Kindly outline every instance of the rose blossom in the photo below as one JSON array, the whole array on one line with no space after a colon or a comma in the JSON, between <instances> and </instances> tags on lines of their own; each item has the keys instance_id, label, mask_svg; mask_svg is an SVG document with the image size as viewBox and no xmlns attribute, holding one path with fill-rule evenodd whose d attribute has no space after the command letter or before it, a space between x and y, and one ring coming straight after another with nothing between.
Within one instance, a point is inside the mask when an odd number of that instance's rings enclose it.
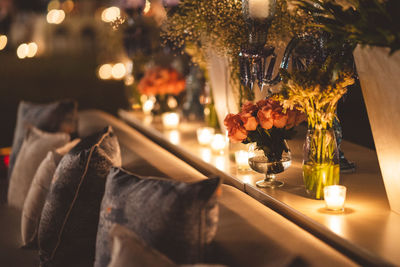
<instances>
[{"instance_id":1,"label":"rose blossom","mask_svg":"<svg viewBox=\"0 0 400 267\"><path fill-rule=\"evenodd\" d=\"M256 111L258 110L257 106L252 103L253 102L248 101L242 105L241 113L247 113L251 114Z\"/></svg>"},{"instance_id":2,"label":"rose blossom","mask_svg":"<svg viewBox=\"0 0 400 267\"><path fill-rule=\"evenodd\" d=\"M285 127L288 119L288 115L283 113L283 111L281 107L277 107L279 108L275 108L272 113L273 123L273 125L277 128L281 128Z\"/></svg>"},{"instance_id":3,"label":"rose blossom","mask_svg":"<svg viewBox=\"0 0 400 267\"><path fill-rule=\"evenodd\" d=\"M257 118L251 115L251 113L241 113L239 114L243 123L244 128L248 131L252 131L256 130L258 123Z\"/></svg>"},{"instance_id":4,"label":"rose blossom","mask_svg":"<svg viewBox=\"0 0 400 267\"><path fill-rule=\"evenodd\" d=\"M225 119L223 124L227 127L228 131L228 136L232 142L241 142L245 139L247 138L247 132L245 128L243 127L243 123L239 114L228 114Z\"/></svg>"},{"instance_id":5,"label":"rose blossom","mask_svg":"<svg viewBox=\"0 0 400 267\"><path fill-rule=\"evenodd\" d=\"M257 113L257 117L261 127L267 130L271 128L272 128L273 124L272 109L267 106L262 107Z\"/></svg>"}]
</instances>

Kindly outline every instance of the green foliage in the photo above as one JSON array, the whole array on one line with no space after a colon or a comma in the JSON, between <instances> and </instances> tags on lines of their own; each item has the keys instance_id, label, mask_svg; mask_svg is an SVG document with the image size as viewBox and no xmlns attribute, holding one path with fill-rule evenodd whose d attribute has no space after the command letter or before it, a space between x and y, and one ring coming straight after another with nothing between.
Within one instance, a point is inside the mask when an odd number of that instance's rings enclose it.
<instances>
[{"instance_id":1,"label":"green foliage","mask_svg":"<svg viewBox=\"0 0 400 267\"><path fill-rule=\"evenodd\" d=\"M352 6L344 8L334 0L299 0L297 3L299 7L313 16L316 23L314 26L322 28L322 29L335 35L336 44L342 44L347 41L353 43L354 47L358 44L385 47L389 47L392 53L400 49L400 0L388 0L384 1L374 0L346 0Z\"/></svg>"},{"instance_id":2,"label":"green foliage","mask_svg":"<svg viewBox=\"0 0 400 267\"><path fill-rule=\"evenodd\" d=\"M249 131L247 139L243 141L244 144L256 142L257 148L263 150L264 154L271 162L276 161L280 161L282 158L283 151L288 152L289 150L284 140L289 140L293 138L296 133L293 128L289 129L272 127L271 129L267 130L263 129L260 125L258 125L256 131Z\"/></svg>"}]
</instances>

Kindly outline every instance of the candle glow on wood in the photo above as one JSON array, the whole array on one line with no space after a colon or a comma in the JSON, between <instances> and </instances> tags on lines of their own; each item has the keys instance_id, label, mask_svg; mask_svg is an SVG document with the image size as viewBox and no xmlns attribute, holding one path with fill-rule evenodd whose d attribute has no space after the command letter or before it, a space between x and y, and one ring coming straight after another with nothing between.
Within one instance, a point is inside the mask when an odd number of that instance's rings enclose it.
<instances>
[{"instance_id":1,"label":"candle glow on wood","mask_svg":"<svg viewBox=\"0 0 400 267\"><path fill-rule=\"evenodd\" d=\"M344 206L346 195L346 188L345 186L337 185L333 185L331 186L325 186L324 189L324 197L327 210L328 209L337 211L344 210Z\"/></svg>"},{"instance_id":2,"label":"candle glow on wood","mask_svg":"<svg viewBox=\"0 0 400 267\"><path fill-rule=\"evenodd\" d=\"M270 0L248 0L249 8L249 16L254 19L264 19L269 17L270 15Z\"/></svg>"},{"instance_id":3,"label":"candle glow on wood","mask_svg":"<svg viewBox=\"0 0 400 267\"><path fill-rule=\"evenodd\" d=\"M202 128L198 128L196 132L197 132L197 138L200 145L209 145L211 142L214 136L214 132L215 132L214 128L208 127L200 127Z\"/></svg>"},{"instance_id":4,"label":"candle glow on wood","mask_svg":"<svg viewBox=\"0 0 400 267\"><path fill-rule=\"evenodd\" d=\"M237 167L240 170L249 170L250 168L249 164L248 163L248 159L249 155L248 151L242 150L240 150L235 152L235 159Z\"/></svg>"},{"instance_id":5,"label":"candle glow on wood","mask_svg":"<svg viewBox=\"0 0 400 267\"><path fill-rule=\"evenodd\" d=\"M174 129L178 127L180 119L179 116L180 115L175 112L169 112L162 114L162 118L163 126L168 129Z\"/></svg>"}]
</instances>

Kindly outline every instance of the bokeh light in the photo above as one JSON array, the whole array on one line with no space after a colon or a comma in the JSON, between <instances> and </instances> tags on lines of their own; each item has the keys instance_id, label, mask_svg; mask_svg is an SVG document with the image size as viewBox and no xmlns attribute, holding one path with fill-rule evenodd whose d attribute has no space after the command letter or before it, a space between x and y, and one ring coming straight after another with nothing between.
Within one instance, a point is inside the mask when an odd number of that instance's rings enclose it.
<instances>
[{"instance_id":1,"label":"bokeh light","mask_svg":"<svg viewBox=\"0 0 400 267\"><path fill-rule=\"evenodd\" d=\"M65 18L65 12L62 10L57 9L53 9L49 11L46 18L48 23L51 24L59 24L63 22Z\"/></svg>"},{"instance_id":2,"label":"bokeh light","mask_svg":"<svg viewBox=\"0 0 400 267\"><path fill-rule=\"evenodd\" d=\"M126 73L126 69L124 64L122 63L116 63L112 68L112 76L113 78L118 80L123 78L124 77Z\"/></svg>"},{"instance_id":3,"label":"bokeh light","mask_svg":"<svg viewBox=\"0 0 400 267\"><path fill-rule=\"evenodd\" d=\"M112 65L110 64L104 64L99 68L98 73L98 75L100 79L106 80L111 78L112 76Z\"/></svg>"},{"instance_id":4,"label":"bokeh light","mask_svg":"<svg viewBox=\"0 0 400 267\"><path fill-rule=\"evenodd\" d=\"M26 57L27 57L29 50L28 44L24 43L20 45L19 45L17 49L17 54L18 58L22 59Z\"/></svg>"},{"instance_id":5,"label":"bokeh light","mask_svg":"<svg viewBox=\"0 0 400 267\"><path fill-rule=\"evenodd\" d=\"M119 18L121 13L119 8L114 6L112 7L107 8L102 12L101 17L101 19L105 22L111 22Z\"/></svg>"},{"instance_id":6,"label":"bokeh light","mask_svg":"<svg viewBox=\"0 0 400 267\"><path fill-rule=\"evenodd\" d=\"M28 44L28 51L26 56L29 58L31 58L35 56L37 52L38 48L37 44L34 42L32 42Z\"/></svg>"},{"instance_id":7,"label":"bokeh light","mask_svg":"<svg viewBox=\"0 0 400 267\"><path fill-rule=\"evenodd\" d=\"M8 40L6 35L0 35L0 50L2 50L6 47Z\"/></svg>"}]
</instances>

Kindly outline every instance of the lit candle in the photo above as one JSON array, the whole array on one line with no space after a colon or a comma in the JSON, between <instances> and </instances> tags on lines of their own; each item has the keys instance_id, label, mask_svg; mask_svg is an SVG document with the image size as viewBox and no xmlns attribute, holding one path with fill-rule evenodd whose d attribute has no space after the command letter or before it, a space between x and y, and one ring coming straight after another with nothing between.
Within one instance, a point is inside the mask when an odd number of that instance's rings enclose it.
<instances>
[{"instance_id":1,"label":"lit candle","mask_svg":"<svg viewBox=\"0 0 400 267\"><path fill-rule=\"evenodd\" d=\"M211 143L211 147L214 152L222 153L226 146L225 136L221 134L215 134L213 138Z\"/></svg>"},{"instance_id":2,"label":"lit candle","mask_svg":"<svg viewBox=\"0 0 400 267\"><path fill-rule=\"evenodd\" d=\"M149 115L150 115L152 110L154 107L154 103L152 99L149 99L145 101L142 106L142 111L143 109L144 114Z\"/></svg>"},{"instance_id":3,"label":"lit candle","mask_svg":"<svg viewBox=\"0 0 400 267\"><path fill-rule=\"evenodd\" d=\"M248 159L249 155L248 151L242 150L240 150L235 152L235 159L237 167L240 170L249 170L250 168L248 163Z\"/></svg>"},{"instance_id":4,"label":"lit candle","mask_svg":"<svg viewBox=\"0 0 400 267\"><path fill-rule=\"evenodd\" d=\"M211 142L213 138L215 130L213 129L215 128L207 127L202 127L197 129L197 138L200 145L209 145Z\"/></svg>"},{"instance_id":5,"label":"lit candle","mask_svg":"<svg viewBox=\"0 0 400 267\"><path fill-rule=\"evenodd\" d=\"M272 10L270 10L270 4L271 6L270 0L248 0L249 10L249 14L250 18L257 19L265 19L269 17Z\"/></svg>"},{"instance_id":6,"label":"lit candle","mask_svg":"<svg viewBox=\"0 0 400 267\"><path fill-rule=\"evenodd\" d=\"M334 185L330 186L325 186L324 189L324 196L326 207L327 209L337 211L342 211L344 210L344 206L346 195L346 188L345 186L337 185Z\"/></svg>"},{"instance_id":7,"label":"lit candle","mask_svg":"<svg viewBox=\"0 0 400 267\"><path fill-rule=\"evenodd\" d=\"M169 141L173 144L178 145L180 142L180 135L179 131L175 130L171 130L166 133Z\"/></svg>"},{"instance_id":8,"label":"lit candle","mask_svg":"<svg viewBox=\"0 0 400 267\"><path fill-rule=\"evenodd\" d=\"M168 112L162 114L162 120L164 128L169 129L173 129L177 128L180 120L179 115L178 113L174 112Z\"/></svg>"}]
</instances>

